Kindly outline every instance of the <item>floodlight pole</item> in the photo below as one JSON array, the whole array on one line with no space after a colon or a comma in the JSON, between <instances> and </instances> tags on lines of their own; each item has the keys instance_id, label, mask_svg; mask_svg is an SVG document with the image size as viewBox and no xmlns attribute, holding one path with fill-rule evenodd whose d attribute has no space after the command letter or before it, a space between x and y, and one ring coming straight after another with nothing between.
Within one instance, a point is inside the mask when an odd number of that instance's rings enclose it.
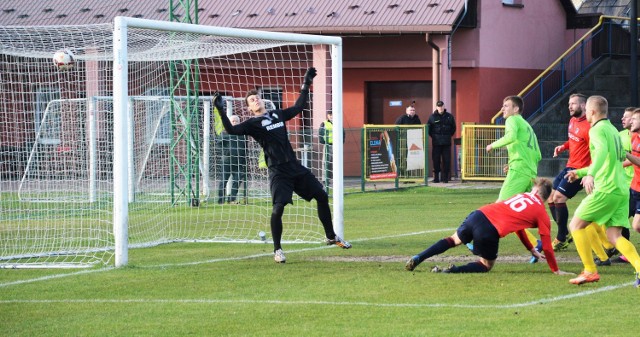
<instances>
[{"instance_id":1,"label":"floodlight pole","mask_svg":"<svg viewBox=\"0 0 640 337\"><path fill-rule=\"evenodd\" d=\"M637 4L638 0L631 0L630 17L630 86L631 90L630 105L633 106L638 106L638 52L637 48L638 40L637 24L638 8Z\"/></svg>"}]
</instances>

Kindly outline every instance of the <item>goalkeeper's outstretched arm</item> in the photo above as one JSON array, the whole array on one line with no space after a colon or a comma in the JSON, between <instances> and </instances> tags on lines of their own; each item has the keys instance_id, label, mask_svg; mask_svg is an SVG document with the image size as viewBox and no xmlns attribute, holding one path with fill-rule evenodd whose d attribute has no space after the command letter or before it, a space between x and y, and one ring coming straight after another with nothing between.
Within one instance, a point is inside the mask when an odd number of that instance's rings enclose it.
<instances>
[{"instance_id":1,"label":"goalkeeper's outstretched arm","mask_svg":"<svg viewBox=\"0 0 640 337\"><path fill-rule=\"evenodd\" d=\"M307 70L301 87L300 94L298 98L293 106L285 110L285 116L282 117L286 120L289 120L301 112L307 106L309 95L310 87L313 81L313 78L317 75L317 71L313 66Z\"/></svg>"},{"instance_id":2,"label":"goalkeeper's outstretched arm","mask_svg":"<svg viewBox=\"0 0 640 337\"><path fill-rule=\"evenodd\" d=\"M224 111L225 104L223 99L221 95L217 92L214 93L213 103L220 117L224 128L227 133L232 134L238 134L234 129L236 128L232 124Z\"/></svg>"}]
</instances>

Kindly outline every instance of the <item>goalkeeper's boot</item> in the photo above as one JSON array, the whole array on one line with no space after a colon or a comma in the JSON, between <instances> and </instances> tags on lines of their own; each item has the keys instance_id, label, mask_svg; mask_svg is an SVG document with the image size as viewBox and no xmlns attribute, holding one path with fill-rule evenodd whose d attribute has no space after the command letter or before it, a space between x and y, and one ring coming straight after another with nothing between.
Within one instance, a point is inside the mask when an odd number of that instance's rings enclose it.
<instances>
[{"instance_id":1,"label":"goalkeeper's boot","mask_svg":"<svg viewBox=\"0 0 640 337\"><path fill-rule=\"evenodd\" d=\"M326 239L326 244L329 245L335 245L344 249L348 249L352 247L352 245L348 242L342 239L337 235L334 236L336 237L332 240L333 239Z\"/></svg>"},{"instance_id":2,"label":"goalkeeper's boot","mask_svg":"<svg viewBox=\"0 0 640 337\"><path fill-rule=\"evenodd\" d=\"M578 277L574 278L569 281L571 284L580 285L585 283L598 282L600 279L599 275L597 272L593 273L589 273L585 271L583 271Z\"/></svg>"},{"instance_id":3,"label":"goalkeeper's boot","mask_svg":"<svg viewBox=\"0 0 640 337\"><path fill-rule=\"evenodd\" d=\"M636 278L634 283L634 287L639 288L640 288L640 273L636 272L635 274L635 278Z\"/></svg>"},{"instance_id":4,"label":"goalkeeper's boot","mask_svg":"<svg viewBox=\"0 0 640 337\"><path fill-rule=\"evenodd\" d=\"M286 258L282 249L277 249L274 253L274 259L276 263L284 263L286 262Z\"/></svg>"},{"instance_id":5,"label":"goalkeeper's boot","mask_svg":"<svg viewBox=\"0 0 640 337\"><path fill-rule=\"evenodd\" d=\"M406 262L405 267L405 269L408 271L413 271L421 262L418 256L417 255L412 257Z\"/></svg>"},{"instance_id":6,"label":"goalkeeper's boot","mask_svg":"<svg viewBox=\"0 0 640 337\"><path fill-rule=\"evenodd\" d=\"M611 266L611 259L607 259L603 261L598 258L599 257L595 257L594 260L595 265L598 266Z\"/></svg>"}]
</instances>

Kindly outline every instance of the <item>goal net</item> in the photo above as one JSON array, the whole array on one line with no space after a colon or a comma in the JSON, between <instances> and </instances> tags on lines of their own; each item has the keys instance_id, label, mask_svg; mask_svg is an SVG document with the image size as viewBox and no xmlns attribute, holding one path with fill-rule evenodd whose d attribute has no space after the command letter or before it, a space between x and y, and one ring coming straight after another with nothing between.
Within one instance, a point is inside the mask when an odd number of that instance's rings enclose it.
<instances>
[{"instance_id":1,"label":"goal net","mask_svg":"<svg viewBox=\"0 0 640 337\"><path fill-rule=\"evenodd\" d=\"M259 233L264 231L269 242L271 206L267 170L261 162L261 149L253 139L225 134L211 100L215 91L226 97L226 113L243 121L251 117L243 98L249 89L258 89L272 110L294 105L306 68L318 68L308 109L288 123L289 136L301 162L320 178L326 176L317 130L329 109L334 112L335 130L341 128L341 48L339 38L242 30L118 17L113 24L69 26L0 27L0 264L0 268L120 266L128 263L127 249L176 242L264 242ZM322 243L325 234L317 217L315 202L308 203L294 195L294 202L285 209L283 242ZM335 155L331 173L335 232L342 234L342 155ZM63 49L71 51L74 63L60 67L51 60L55 52ZM334 149L334 153L342 153L341 138ZM333 132L337 141L343 133Z\"/></svg>"}]
</instances>

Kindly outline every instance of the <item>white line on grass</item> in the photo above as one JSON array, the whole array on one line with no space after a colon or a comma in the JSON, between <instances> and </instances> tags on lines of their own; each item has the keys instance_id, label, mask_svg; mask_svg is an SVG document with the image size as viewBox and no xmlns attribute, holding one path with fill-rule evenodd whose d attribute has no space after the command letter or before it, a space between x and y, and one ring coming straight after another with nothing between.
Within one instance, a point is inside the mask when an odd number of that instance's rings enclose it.
<instances>
[{"instance_id":1,"label":"white line on grass","mask_svg":"<svg viewBox=\"0 0 640 337\"><path fill-rule=\"evenodd\" d=\"M31 279L21 280L3 283L0 283L0 288L10 286L37 282L79 275L108 271L114 269L113 266L101 269L94 269L77 271L70 273L57 274ZM257 254L237 257L212 259L201 261L188 262L169 264L165 264L146 266L137 266L140 268L157 268L176 267L230 261L234 261L258 258L263 257L272 256L272 253L264 253L262 254ZM382 240L399 237L409 236L455 230L451 228L440 229L416 232L379 237L365 238L351 241L354 242L360 242L378 240ZM295 253L329 248L332 246L320 246L318 247L306 248L287 251L287 253Z\"/></svg>"},{"instance_id":2,"label":"white line on grass","mask_svg":"<svg viewBox=\"0 0 640 337\"><path fill-rule=\"evenodd\" d=\"M112 299L46 300L0 300L3 304L16 303L147 303L151 302L158 303L200 303L257 304L307 305L345 305L379 307L411 307L415 308L424 307L477 308L484 308L503 309L525 307L556 302L560 301L614 290L632 285L633 282L609 286L576 293L526 302L501 305L483 305L434 303L384 303L360 302L301 301L261 300L229 300L207 299L178 299L174 300L158 299L126 299L122 300ZM31 279L0 283L0 288L10 286L49 280L73 276L113 270L113 266L107 268L86 270L69 273L52 275ZM269 253L264 253L238 257L214 259L184 263L166 264L138 268L176 267L228 261L233 261L258 258L273 255ZM360 242L378 240L456 230L452 228L447 228L386 236L358 239L351 242ZM325 249L332 246L321 246L319 247L305 248L287 251L287 253L293 253Z\"/></svg>"},{"instance_id":3,"label":"white line on grass","mask_svg":"<svg viewBox=\"0 0 640 337\"><path fill-rule=\"evenodd\" d=\"M159 268L174 267L195 265L220 262L229 261L234 261L257 258L270 256L274 255L271 253L262 253L258 254L245 256L225 258L221 258L190 262L173 263L147 266L137 266L140 268ZM434 233L446 231L454 231L456 228L447 228L443 229L439 229L416 232L399 234L389 236L366 238L359 239L351 241L352 243L379 240L384 240L392 238L411 236L423 234ZM333 247L324 245L322 246L289 250L286 251L287 254L319 250Z\"/></svg>"},{"instance_id":4,"label":"white line on grass","mask_svg":"<svg viewBox=\"0 0 640 337\"><path fill-rule=\"evenodd\" d=\"M94 303L98 304L107 303L119 304L138 303L179 304L247 304L290 305L311 305L344 306L388 307L401 308L457 308L480 309L506 309L519 308L551 303L574 298L588 296L594 294L613 290L629 286L633 284L632 282L622 284L604 287L566 295L526 302L503 305L485 305L434 303L385 303L363 302L331 301L294 301L272 300L235 300L213 299L101 299L53 300L0 300L1 304L41 304L70 303Z\"/></svg>"},{"instance_id":5,"label":"white line on grass","mask_svg":"<svg viewBox=\"0 0 640 337\"><path fill-rule=\"evenodd\" d=\"M50 275L32 279L20 280L4 283L0 283L0 288L10 286L36 282L41 281L45 281L72 276L88 274L107 271L115 269L112 267L108 267L101 269L94 269L78 271L69 273Z\"/></svg>"}]
</instances>

